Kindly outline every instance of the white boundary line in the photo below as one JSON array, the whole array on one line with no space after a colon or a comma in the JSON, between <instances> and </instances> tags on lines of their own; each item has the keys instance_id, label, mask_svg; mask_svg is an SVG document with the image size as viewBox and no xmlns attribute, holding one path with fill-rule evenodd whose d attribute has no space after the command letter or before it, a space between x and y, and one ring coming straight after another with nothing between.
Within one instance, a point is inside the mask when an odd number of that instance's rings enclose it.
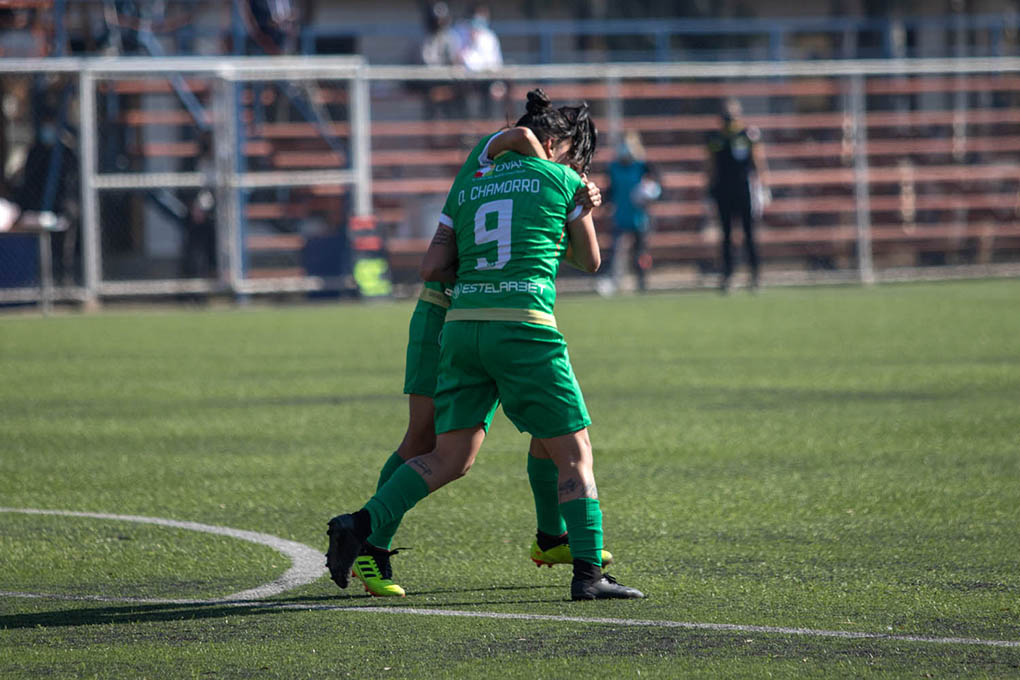
<instances>
[{"instance_id":1,"label":"white boundary line","mask_svg":"<svg viewBox=\"0 0 1020 680\"><path fill-rule=\"evenodd\" d=\"M716 623L570 616L558 615L525 614L403 607L375 606L352 607L347 606L284 604L279 607L286 609L309 609L351 612L365 612L473 618L538 621L641 627L789 635L796 636L931 643L936 644L956 644L1016 648L1020 648L1020 641L1010 640L991 640L975 638L944 637L888 634L803 628Z\"/></svg>"},{"instance_id":2,"label":"white boundary line","mask_svg":"<svg viewBox=\"0 0 1020 680\"><path fill-rule=\"evenodd\" d=\"M152 524L227 536L271 547L291 558L292 566L279 578L268 584L217 599L173 599L117 598L98 596L69 596L0 591L0 596L45 599L153 604L189 604L246 606L305 611L333 611L351 613L395 614L584 624L766 634L858 640L892 641L933 644L950 644L1010 648L1020 648L1020 641L972 638L905 635L789 627L716 623L512 613L388 606L356 606L283 603L257 601L315 581L325 573L321 552L303 544L266 534L204 524L141 516L69 511L7 508L0 507L0 512L81 517Z\"/></svg>"},{"instance_id":3,"label":"white boundary line","mask_svg":"<svg viewBox=\"0 0 1020 680\"><path fill-rule=\"evenodd\" d=\"M146 599L130 598L119 600L108 598L99 601L131 601L149 603L198 604L203 603L257 600L273 596L317 580L325 573L323 553L304 544L261 533L192 522L142 516L72 511L0 507L0 512L40 515L80 517L151 524L231 537L270 547L291 559L291 567L275 580L269 583L212 600ZM97 599L91 597L79 599Z\"/></svg>"}]
</instances>

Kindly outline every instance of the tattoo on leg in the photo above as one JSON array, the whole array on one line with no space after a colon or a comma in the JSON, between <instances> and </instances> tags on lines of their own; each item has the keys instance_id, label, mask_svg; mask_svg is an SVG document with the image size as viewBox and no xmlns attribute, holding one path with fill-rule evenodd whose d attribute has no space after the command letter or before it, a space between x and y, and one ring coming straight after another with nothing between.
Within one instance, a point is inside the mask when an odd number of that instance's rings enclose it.
<instances>
[{"instance_id":1,"label":"tattoo on leg","mask_svg":"<svg viewBox=\"0 0 1020 680\"><path fill-rule=\"evenodd\" d=\"M560 498L569 496L581 498L587 498L598 499L597 487L594 482L588 483L580 483L574 479L569 479L558 485L558 493Z\"/></svg>"},{"instance_id":2,"label":"tattoo on leg","mask_svg":"<svg viewBox=\"0 0 1020 680\"><path fill-rule=\"evenodd\" d=\"M435 233L432 242L437 245L446 245L454 242L453 234L454 234L452 229L444 227L439 227Z\"/></svg>"},{"instance_id":3,"label":"tattoo on leg","mask_svg":"<svg viewBox=\"0 0 1020 680\"><path fill-rule=\"evenodd\" d=\"M432 469L425 463L418 458L414 458L406 462L407 464L418 471L423 477L432 475Z\"/></svg>"}]
</instances>

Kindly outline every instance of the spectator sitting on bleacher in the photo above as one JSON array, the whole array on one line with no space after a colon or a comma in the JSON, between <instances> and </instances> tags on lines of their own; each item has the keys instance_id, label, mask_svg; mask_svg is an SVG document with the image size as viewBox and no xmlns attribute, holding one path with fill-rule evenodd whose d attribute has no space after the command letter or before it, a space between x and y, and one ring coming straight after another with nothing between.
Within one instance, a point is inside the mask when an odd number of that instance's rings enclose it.
<instances>
[{"instance_id":1,"label":"spectator sitting on bleacher","mask_svg":"<svg viewBox=\"0 0 1020 680\"><path fill-rule=\"evenodd\" d=\"M503 67L503 59L499 39L489 26L490 12L486 4L474 4L466 19L459 23L457 29L460 45L458 61L470 72L481 73L497 70ZM472 80L469 89L474 92L478 100L478 117L492 118L497 104L505 109L508 86L501 80Z\"/></svg>"}]
</instances>

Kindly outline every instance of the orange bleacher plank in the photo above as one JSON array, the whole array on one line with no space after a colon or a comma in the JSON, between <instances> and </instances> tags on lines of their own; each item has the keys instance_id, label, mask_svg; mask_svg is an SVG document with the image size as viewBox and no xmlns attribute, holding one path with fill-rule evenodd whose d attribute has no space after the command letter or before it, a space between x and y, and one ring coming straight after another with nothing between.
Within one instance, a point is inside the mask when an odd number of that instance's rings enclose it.
<instances>
[{"instance_id":1,"label":"orange bleacher plank","mask_svg":"<svg viewBox=\"0 0 1020 680\"><path fill-rule=\"evenodd\" d=\"M341 155L332 151L279 151L273 154L272 159L274 166L281 169L306 168L339 168L346 167L346 159Z\"/></svg>"},{"instance_id":2,"label":"orange bleacher plank","mask_svg":"<svg viewBox=\"0 0 1020 680\"><path fill-rule=\"evenodd\" d=\"M264 235L250 235L244 240L248 250L273 251L292 251L299 250L304 247L306 241L304 237L298 234L268 234Z\"/></svg>"},{"instance_id":3,"label":"orange bleacher plank","mask_svg":"<svg viewBox=\"0 0 1020 680\"><path fill-rule=\"evenodd\" d=\"M148 157L163 157L186 158L194 157L198 154L199 146L197 143L188 141L182 141L178 142L147 142L142 145L142 154Z\"/></svg>"},{"instance_id":4,"label":"orange bleacher plank","mask_svg":"<svg viewBox=\"0 0 1020 680\"><path fill-rule=\"evenodd\" d=\"M248 219L262 220L283 219L295 219L307 216L309 211L309 206L303 202L288 204L276 202L268 203L250 203L245 206L245 214Z\"/></svg>"},{"instance_id":5,"label":"orange bleacher plank","mask_svg":"<svg viewBox=\"0 0 1020 680\"><path fill-rule=\"evenodd\" d=\"M272 139L317 138L321 136L319 127L313 123L301 122L279 122L277 123L263 123L253 128L250 133L252 137ZM350 126L347 122L338 121L326 125L325 129L328 133L337 137L346 138L350 133Z\"/></svg>"},{"instance_id":6,"label":"orange bleacher plank","mask_svg":"<svg viewBox=\"0 0 1020 680\"><path fill-rule=\"evenodd\" d=\"M422 150L417 149L399 150L372 150L372 166L381 166L436 165L455 164L459 167L466 159L469 149L458 148L448 149Z\"/></svg>"},{"instance_id":7,"label":"orange bleacher plank","mask_svg":"<svg viewBox=\"0 0 1020 680\"><path fill-rule=\"evenodd\" d=\"M296 278L300 278L306 276L306 271L300 267L281 267L277 268L256 268L250 269L245 272L246 277L250 279L270 279L279 278L283 279Z\"/></svg>"},{"instance_id":8,"label":"orange bleacher plank","mask_svg":"<svg viewBox=\"0 0 1020 680\"><path fill-rule=\"evenodd\" d=\"M868 94L912 94L934 92L975 92L1012 91L1020 90L1020 77L1010 75L988 76L977 76L968 74L959 76L932 76L928 75L909 77L900 76L872 77L867 80L866 89Z\"/></svg>"},{"instance_id":9,"label":"orange bleacher plank","mask_svg":"<svg viewBox=\"0 0 1020 680\"><path fill-rule=\"evenodd\" d=\"M668 82L640 81L622 82L619 86L620 96L626 99L674 99L772 96L813 96L842 94L847 87L839 81L816 78L800 78L796 79L716 82L704 81L678 81ZM608 87L602 80L588 83L551 83L543 87L553 100L569 99L595 101L608 99L610 95ZM530 86L519 85L512 88L511 101L523 101Z\"/></svg>"},{"instance_id":10,"label":"orange bleacher plank","mask_svg":"<svg viewBox=\"0 0 1020 680\"><path fill-rule=\"evenodd\" d=\"M188 158L198 155L199 149L198 143L190 141L175 141L173 142L145 142L141 148L142 154L148 157L165 157ZM268 155L272 149L271 144L261 141L250 141L245 143L245 151L247 156L259 156Z\"/></svg>"},{"instance_id":11,"label":"orange bleacher plank","mask_svg":"<svg viewBox=\"0 0 1020 680\"><path fill-rule=\"evenodd\" d=\"M169 80L163 77L155 76L149 76L144 79L114 79L102 81L99 85L100 91L113 91L119 94L127 95L140 94L171 94L176 91ZM185 87L194 94L206 93L212 86L209 80L190 78L184 81Z\"/></svg>"},{"instance_id":12,"label":"orange bleacher plank","mask_svg":"<svg viewBox=\"0 0 1020 680\"><path fill-rule=\"evenodd\" d=\"M1020 123L1020 111L1008 109L973 109L960 113L953 111L876 112L865 114L868 127L901 127L949 125L959 122L970 124ZM372 135L382 137L423 137L466 135L470 137L479 136L505 125L505 121L467 120L451 120L429 121L414 120L410 121L374 121L371 126ZM842 112L750 115L747 122L764 130L795 130L822 129L843 130L849 118ZM718 116L714 115L650 116L630 116L624 119L624 127L645 132L707 132L718 127ZM269 139L310 139L319 137L318 129L311 123L291 122L287 123L266 123L253 130L251 136ZM349 124L337 121L329 126L330 133L342 137L349 135ZM603 130L607 124L605 120L597 119L597 123Z\"/></svg>"},{"instance_id":13,"label":"orange bleacher plank","mask_svg":"<svg viewBox=\"0 0 1020 680\"><path fill-rule=\"evenodd\" d=\"M987 109L967 109L960 111L906 111L870 112L865 115L869 127L888 127L897 126L908 127L917 126L952 125L957 122L964 122L968 124L995 124L999 123L1020 124L1020 110L991 108Z\"/></svg>"},{"instance_id":14,"label":"orange bleacher plank","mask_svg":"<svg viewBox=\"0 0 1020 680\"><path fill-rule=\"evenodd\" d=\"M699 80L663 82L649 81L625 81L619 84L620 96L626 99L673 99L790 96L830 96L845 93L848 88L848 80L844 78L786 77L769 79L711 81ZM1020 78L1013 76L967 76L963 77L922 75L918 76L873 76L866 79L866 91L870 94L911 94L928 92L989 91L1020 91ZM553 100L567 99L604 100L610 97L609 87L601 79L578 83L550 83L543 87ZM516 84L511 90L511 101L523 101L530 86Z\"/></svg>"},{"instance_id":15,"label":"orange bleacher plank","mask_svg":"<svg viewBox=\"0 0 1020 680\"><path fill-rule=\"evenodd\" d=\"M952 138L869 139L868 144L868 156L906 155L910 154L945 155L960 152L1011 152L1020 151L1020 136L998 136L994 137L966 136L961 138L959 144ZM465 161L467 150L459 147L452 149L441 149L435 150L417 149L382 151L372 151L373 167L444 166L458 166ZM770 142L764 145L769 159L841 159L847 149L841 140L830 141ZM647 147L647 160L654 163L687 162L702 162L705 158L705 147L699 143L678 145L656 145ZM608 163L608 155L604 154L596 163Z\"/></svg>"},{"instance_id":16,"label":"orange bleacher plank","mask_svg":"<svg viewBox=\"0 0 1020 680\"><path fill-rule=\"evenodd\" d=\"M421 178L374 180L372 184L372 193L378 195L405 194L447 194L453 177L448 178Z\"/></svg>"},{"instance_id":17,"label":"orange bleacher plank","mask_svg":"<svg viewBox=\"0 0 1020 680\"><path fill-rule=\"evenodd\" d=\"M127 125L194 125L194 120L188 111L171 109L169 110L139 110L127 111L121 114L120 122ZM211 123L211 112L205 111L206 121Z\"/></svg>"}]
</instances>

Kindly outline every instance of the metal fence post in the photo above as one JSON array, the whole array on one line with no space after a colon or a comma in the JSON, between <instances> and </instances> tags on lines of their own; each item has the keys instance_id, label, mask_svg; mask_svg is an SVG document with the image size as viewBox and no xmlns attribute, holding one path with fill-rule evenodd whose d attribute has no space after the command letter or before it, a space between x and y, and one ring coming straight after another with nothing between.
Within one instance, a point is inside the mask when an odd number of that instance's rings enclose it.
<instances>
[{"instance_id":1,"label":"metal fence post","mask_svg":"<svg viewBox=\"0 0 1020 680\"><path fill-rule=\"evenodd\" d=\"M236 90L240 85L227 78L220 77L216 82L214 105L214 135L216 179L217 194L216 199L216 223L219 258L218 267L220 280L234 295L238 294L243 274L240 246L241 230L239 208L239 193L237 169L237 135L238 117Z\"/></svg>"},{"instance_id":2,"label":"metal fence post","mask_svg":"<svg viewBox=\"0 0 1020 680\"><path fill-rule=\"evenodd\" d=\"M82 69L79 75L80 120L79 124L80 150L80 165L82 214L81 218L84 295L84 305L87 310L97 308L99 303L98 291L102 269L99 221L98 191L95 185L95 175L98 169L97 158L97 137L99 133L97 121L95 77L87 67Z\"/></svg>"},{"instance_id":3,"label":"metal fence post","mask_svg":"<svg viewBox=\"0 0 1020 680\"><path fill-rule=\"evenodd\" d=\"M621 80L619 75L611 71L606 77L607 97L607 122L610 145L614 147L622 140L624 133L623 127L624 105L621 89Z\"/></svg>"},{"instance_id":4,"label":"metal fence post","mask_svg":"<svg viewBox=\"0 0 1020 680\"><path fill-rule=\"evenodd\" d=\"M350 114L351 118L351 136L350 140L352 160L352 169L355 177L354 196L354 214L358 216L369 216L373 213L372 192L370 135L371 131L369 82L364 66L360 66L351 78L351 91L352 106Z\"/></svg>"},{"instance_id":5,"label":"metal fence post","mask_svg":"<svg viewBox=\"0 0 1020 680\"><path fill-rule=\"evenodd\" d=\"M854 159L854 186L856 221L858 266L860 279L863 284L872 284L875 280L872 255L869 176L865 89L864 84L864 75L856 74L850 77L850 95L848 99L853 132L852 136Z\"/></svg>"}]
</instances>

